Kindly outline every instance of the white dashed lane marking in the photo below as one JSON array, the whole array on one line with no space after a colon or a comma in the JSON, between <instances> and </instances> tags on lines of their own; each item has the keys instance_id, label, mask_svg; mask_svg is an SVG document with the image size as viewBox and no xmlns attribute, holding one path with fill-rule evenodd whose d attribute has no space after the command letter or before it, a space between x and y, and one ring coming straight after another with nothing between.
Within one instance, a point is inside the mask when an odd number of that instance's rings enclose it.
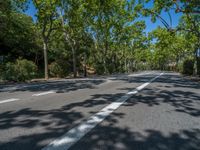
<instances>
[{"instance_id":1,"label":"white dashed lane marking","mask_svg":"<svg viewBox=\"0 0 200 150\"><path fill-rule=\"evenodd\" d=\"M21 99L12 98L10 99L0 101L0 104L11 102L15 101L19 101Z\"/></svg>"},{"instance_id":2,"label":"white dashed lane marking","mask_svg":"<svg viewBox=\"0 0 200 150\"><path fill-rule=\"evenodd\" d=\"M47 92L37 93L39 94L34 94L31 96L43 96L44 95L56 93L56 91L48 91Z\"/></svg>"},{"instance_id":3,"label":"white dashed lane marking","mask_svg":"<svg viewBox=\"0 0 200 150\"><path fill-rule=\"evenodd\" d=\"M22 100L18 98L9 98L11 99L1 100L0 103L1 104L12 102ZM43 96L44 95L56 93L56 91L49 91L45 92L36 94L31 95L33 96Z\"/></svg>"},{"instance_id":4,"label":"white dashed lane marking","mask_svg":"<svg viewBox=\"0 0 200 150\"><path fill-rule=\"evenodd\" d=\"M133 95L137 93L141 90L147 86L152 82L164 74L162 72L161 74L150 80L149 82L145 83L138 87L134 90L127 93L116 101L103 108L103 109L94 115L78 126L73 128L70 130L65 134L63 136L52 142L46 147L41 150L67 150L89 132L101 122L114 111L119 107Z\"/></svg>"}]
</instances>

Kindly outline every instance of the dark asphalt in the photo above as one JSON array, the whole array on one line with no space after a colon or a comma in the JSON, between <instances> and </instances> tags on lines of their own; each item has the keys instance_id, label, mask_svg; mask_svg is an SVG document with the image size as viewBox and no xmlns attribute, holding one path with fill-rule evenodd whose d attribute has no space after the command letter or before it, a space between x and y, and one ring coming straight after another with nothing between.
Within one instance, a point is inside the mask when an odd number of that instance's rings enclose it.
<instances>
[{"instance_id":1,"label":"dark asphalt","mask_svg":"<svg viewBox=\"0 0 200 150\"><path fill-rule=\"evenodd\" d=\"M186 79L175 73L166 73L137 94L133 96L102 122L72 147L71 150L164 150L200 150L200 84ZM152 79L159 73L155 72L154 73L137 76L120 75L110 79L102 78L95 80L59 81L33 86L20 85L12 89L12 86L0 87L0 101L11 98L18 98L21 100L0 104L0 150L37 150L43 148L53 140L60 137L72 128L79 124L109 104L115 101L129 91ZM56 93L35 97L32 94L49 91L53 89Z\"/></svg>"}]
</instances>

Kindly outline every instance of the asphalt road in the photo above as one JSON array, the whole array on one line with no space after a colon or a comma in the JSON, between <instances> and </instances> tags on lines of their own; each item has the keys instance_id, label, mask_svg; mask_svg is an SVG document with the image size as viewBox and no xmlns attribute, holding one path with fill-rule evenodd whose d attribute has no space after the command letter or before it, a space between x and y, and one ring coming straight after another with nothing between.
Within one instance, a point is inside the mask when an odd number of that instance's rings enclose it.
<instances>
[{"instance_id":1,"label":"asphalt road","mask_svg":"<svg viewBox=\"0 0 200 150\"><path fill-rule=\"evenodd\" d=\"M118 75L106 77L85 79L51 81L47 83L24 84L0 86L0 150L32 150L49 149L56 150L60 149L81 150L182 150L200 150L200 84L184 78L176 73L165 72L164 74L157 72L141 72L143 73L128 75Z\"/></svg>"}]
</instances>

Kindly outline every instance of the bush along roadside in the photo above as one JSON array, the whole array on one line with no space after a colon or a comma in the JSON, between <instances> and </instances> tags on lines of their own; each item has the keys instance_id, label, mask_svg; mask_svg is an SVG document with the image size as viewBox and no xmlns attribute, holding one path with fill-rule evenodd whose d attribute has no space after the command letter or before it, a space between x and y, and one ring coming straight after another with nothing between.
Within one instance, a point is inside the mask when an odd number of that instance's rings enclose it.
<instances>
[{"instance_id":1,"label":"bush along roadside","mask_svg":"<svg viewBox=\"0 0 200 150\"><path fill-rule=\"evenodd\" d=\"M70 67L65 63L67 62L60 60L59 60L52 62L49 66L49 71L51 76L54 77L59 77L57 78L65 77L69 74L69 70L68 69L66 69Z\"/></svg>"},{"instance_id":2,"label":"bush along roadside","mask_svg":"<svg viewBox=\"0 0 200 150\"><path fill-rule=\"evenodd\" d=\"M193 75L194 71L194 66L195 62L193 58L187 58L182 62L180 70L182 74L189 75Z\"/></svg>"},{"instance_id":3,"label":"bush along roadside","mask_svg":"<svg viewBox=\"0 0 200 150\"><path fill-rule=\"evenodd\" d=\"M24 59L17 59L14 63L10 62L6 63L3 67L2 79L8 81L24 81L29 80L35 77L37 72L37 66L31 61Z\"/></svg>"}]
</instances>

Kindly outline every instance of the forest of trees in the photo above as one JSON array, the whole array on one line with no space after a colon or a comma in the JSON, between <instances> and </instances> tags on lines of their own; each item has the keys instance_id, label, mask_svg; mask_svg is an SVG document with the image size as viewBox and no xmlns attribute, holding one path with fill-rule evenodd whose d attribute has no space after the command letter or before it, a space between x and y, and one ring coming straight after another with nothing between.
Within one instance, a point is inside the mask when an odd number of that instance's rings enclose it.
<instances>
[{"instance_id":1,"label":"forest of trees","mask_svg":"<svg viewBox=\"0 0 200 150\"><path fill-rule=\"evenodd\" d=\"M64 77L71 76L76 77L88 74L106 74L132 72L139 70L167 70L178 71L189 75L196 74L200 75L200 59L197 54L197 50L200 49L200 5L199 0L108 0L15 0L0 0L0 80L15 81L23 81L35 78ZM145 21L140 18L150 17L153 22L160 20L164 26L155 29L147 34L145 31L146 26ZM182 16L177 27L173 29L170 24L173 18L169 15L171 11L182 14ZM30 3L33 3L37 11L35 15L37 20L25 14ZM168 14L171 21L167 21L160 16L163 12ZM153 6L145 5L151 1L153 1Z\"/></svg>"}]
</instances>

